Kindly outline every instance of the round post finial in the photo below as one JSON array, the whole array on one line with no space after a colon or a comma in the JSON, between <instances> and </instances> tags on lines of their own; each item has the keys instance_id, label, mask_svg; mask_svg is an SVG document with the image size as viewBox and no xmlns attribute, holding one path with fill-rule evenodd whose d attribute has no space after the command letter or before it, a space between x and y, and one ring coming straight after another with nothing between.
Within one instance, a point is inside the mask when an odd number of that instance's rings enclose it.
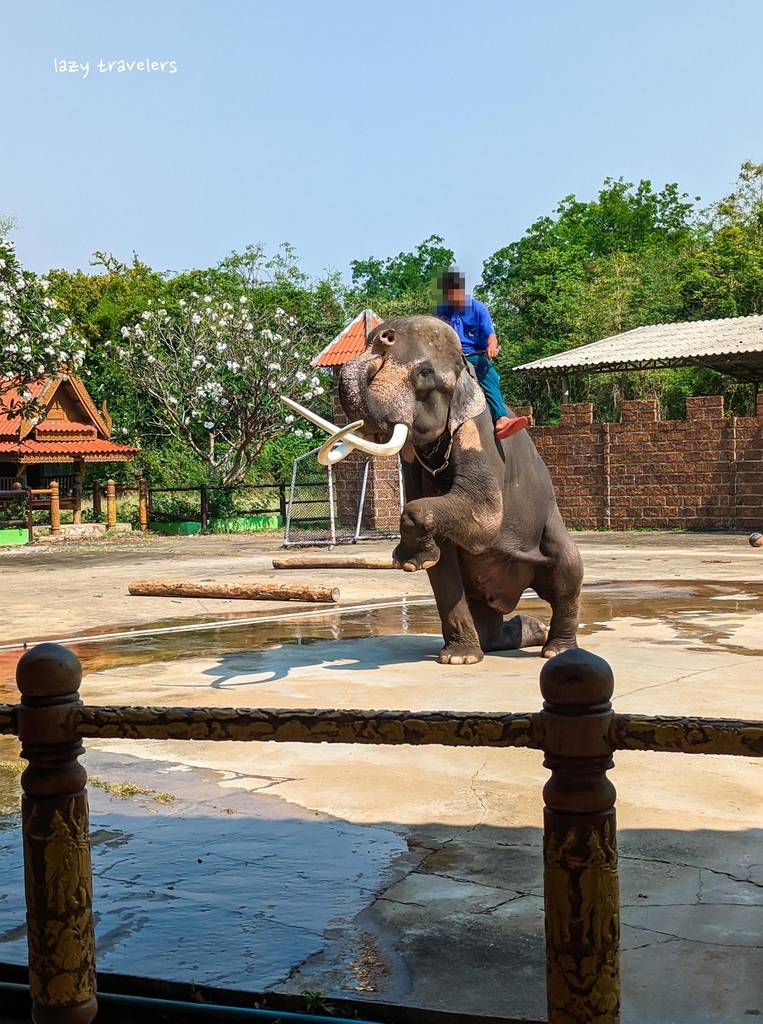
<instances>
[{"instance_id":1,"label":"round post finial","mask_svg":"<svg viewBox=\"0 0 763 1024\"><path fill-rule=\"evenodd\" d=\"M614 691L614 676L608 663L602 658L586 650L579 648L572 648L547 661L540 673L540 687L542 695L547 704L578 707L604 704L610 700Z\"/></svg>"},{"instance_id":2,"label":"round post finial","mask_svg":"<svg viewBox=\"0 0 763 1024\"><path fill-rule=\"evenodd\" d=\"M58 644L48 642L38 644L25 652L17 663L16 678L18 688L24 698L61 697L67 695L77 694L82 677L81 665L75 654L68 649Z\"/></svg>"}]
</instances>

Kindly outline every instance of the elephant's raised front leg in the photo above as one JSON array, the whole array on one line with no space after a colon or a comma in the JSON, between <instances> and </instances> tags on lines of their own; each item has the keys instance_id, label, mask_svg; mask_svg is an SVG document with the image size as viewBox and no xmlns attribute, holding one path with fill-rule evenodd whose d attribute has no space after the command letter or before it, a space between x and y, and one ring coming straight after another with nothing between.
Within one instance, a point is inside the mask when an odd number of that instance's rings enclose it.
<instances>
[{"instance_id":1,"label":"elephant's raised front leg","mask_svg":"<svg viewBox=\"0 0 763 1024\"><path fill-rule=\"evenodd\" d=\"M394 567L409 572L429 569L436 565L442 555L431 531L435 515L430 511L418 516L410 511L414 505L421 505L421 500L406 504L401 516L400 529L401 538L392 555Z\"/></svg>"},{"instance_id":2,"label":"elephant's raised front leg","mask_svg":"<svg viewBox=\"0 0 763 1024\"><path fill-rule=\"evenodd\" d=\"M459 459L446 492L429 494L409 500L403 510L400 522L401 540L393 552L393 562L396 567L409 571L432 568L440 559L440 546L445 542L451 542L462 550L472 553L485 551L499 534L503 515L503 500L494 475L486 470L477 450L463 451L460 446L463 442L460 434L455 437L453 459ZM416 493L416 489L407 485L406 493ZM424 485L435 486L425 479Z\"/></svg>"}]
</instances>

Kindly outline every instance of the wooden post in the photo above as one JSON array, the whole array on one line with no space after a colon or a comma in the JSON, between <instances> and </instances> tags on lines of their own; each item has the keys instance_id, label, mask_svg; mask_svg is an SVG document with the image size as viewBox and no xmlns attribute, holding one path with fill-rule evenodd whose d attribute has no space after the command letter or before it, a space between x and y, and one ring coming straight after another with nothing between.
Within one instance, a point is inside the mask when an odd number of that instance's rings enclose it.
<instances>
[{"instance_id":1,"label":"wooden post","mask_svg":"<svg viewBox=\"0 0 763 1024\"><path fill-rule=\"evenodd\" d=\"M34 518L32 500L32 491L28 487L26 490L27 512L27 521L28 543L32 543L34 538L33 534L34 524Z\"/></svg>"},{"instance_id":2,"label":"wooden post","mask_svg":"<svg viewBox=\"0 0 763 1024\"><path fill-rule=\"evenodd\" d=\"M93 483L93 508L94 518L96 522L100 522L102 511L102 490L100 480L95 480Z\"/></svg>"},{"instance_id":3,"label":"wooden post","mask_svg":"<svg viewBox=\"0 0 763 1024\"><path fill-rule=\"evenodd\" d=\"M81 513L84 470L84 461L80 460L74 463L73 484L73 496L74 500L73 519L73 523L77 525L81 524Z\"/></svg>"},{"instance_id":4,"label":"wooden post","mask_svg":"<svg viewBox=\"0 0 763 1024\"><path fill-rule=\"evenodd\" d=\"M204 485L200 485L200 521L202 534L207 531L208 521L208 500L207 487Z\"/></svg>"},{"instance_id":5,"label":"wooden post","mask_svg":"<svg viewBox=\"0 0 763 1024\"><path fill-rule=\"evenodd\" d=\"M608 730L613 714L610 702L614 685L611 669L603 659L577 648L558 655L545 664L539 679L545 707L540 715L546 766L552 771L544 790L544 875L547 966L548 1024L618 1024L620 1019L619 936L619 891L616 844L615 789L605 773L613 766Z\"/></svg>"},{"instance_id":6,"label":"wooden post","mask_svg":"<svg viewBox=\"0 0 763 1024\"><path fill-rule=\"evenodd\" d=\"M106 488L107 504L107 521L106 526L107 530L112 530L116 528L117 519L116 516L116 487L114 479L108 479Z\"/></svg>"},{"instance_id":7,"label":"wooden post","mask_svg":"<svg viewBox=\"0 0 763 1024\"><path fill-rule=\"evenodd\" d=\"M60 504L59 485L58 481L51 481L49 485L50 493L50 515L51 533L56 536L61 534Z\"/></svg>"},{"instance_id":8,"label":"wooden post","mask_svg":"<svg viewBox=\"0 0 763 1024\"><path fill-rule=\"evenodd\" d=\"M142 533L148 530L148 507L147 498L148 492L147 481L142 478L138 481L139 499L139 528Z\"/></svg>"},{"instance_id":9,"label":"wooden post","mask_svg":"<svg viewBox=\"0 0 763 1024\"><path fill-rule=\"evenodd\" d=\"M80 664L74 653L54 643L41 643L26 652L18 662L16 678L22 701L17 710L21 755L30 762L22 775L22 822L32 1018L35 1024L89 1024L96 1015L94 929L92 911L92 880L86 772L77 759L84 750L71 712L79 702Z\"/></svg>"}]
</instances>

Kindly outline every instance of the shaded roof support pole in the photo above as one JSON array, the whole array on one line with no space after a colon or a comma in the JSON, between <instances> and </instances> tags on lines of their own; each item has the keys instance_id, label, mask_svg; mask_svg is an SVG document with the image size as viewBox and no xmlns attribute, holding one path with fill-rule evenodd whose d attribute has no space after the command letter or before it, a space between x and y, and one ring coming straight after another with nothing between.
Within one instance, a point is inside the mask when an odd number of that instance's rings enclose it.
<instances>
[{"instance_id":1,"label":"shaded roof support pole","mask_svg":"<svg viewBox=\"0 0 763 1024\"><path fill-rule=\"evenodd\" d=\"M570 380L568 374L561 374L562 395L561 400L563 404L569 404L571 400L570 391Z\"/></svg>"}]
</instances>

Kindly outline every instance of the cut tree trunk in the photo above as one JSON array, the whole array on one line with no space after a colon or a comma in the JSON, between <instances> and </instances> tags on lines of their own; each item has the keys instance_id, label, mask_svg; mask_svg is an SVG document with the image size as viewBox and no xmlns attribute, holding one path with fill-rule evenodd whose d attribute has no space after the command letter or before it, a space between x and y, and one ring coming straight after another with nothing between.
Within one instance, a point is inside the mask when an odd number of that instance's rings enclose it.
<instances>
[{"instance_id":1,"label":"cut tree trunk","mask_svg":"<svg viewBox=\"0 0 763 1024\"><path fill-rule=\"evenodd\" d=\"M285 558L274 558L272 564L274 569L313 569L324 568L347 569L393 569L393 563L391 558L377 558L360 556L336 557L317 555L298 555Z\"/></svg>"},{"instance_id":2,"label":"cut tree trunk","mask_svg":"<svg viewBox=\"0 0 763 1024\"><path fill-rule=\"evenodd\" d=\"M256 583L241 583L203 582L173 579L147 579L131 581L128 586L129 595L138 596L206 598L252 600L298 600L320 602L335 602L339 599L340 593L338 588L306 584L262 582Z\"/></svg>"}]
</instances>

